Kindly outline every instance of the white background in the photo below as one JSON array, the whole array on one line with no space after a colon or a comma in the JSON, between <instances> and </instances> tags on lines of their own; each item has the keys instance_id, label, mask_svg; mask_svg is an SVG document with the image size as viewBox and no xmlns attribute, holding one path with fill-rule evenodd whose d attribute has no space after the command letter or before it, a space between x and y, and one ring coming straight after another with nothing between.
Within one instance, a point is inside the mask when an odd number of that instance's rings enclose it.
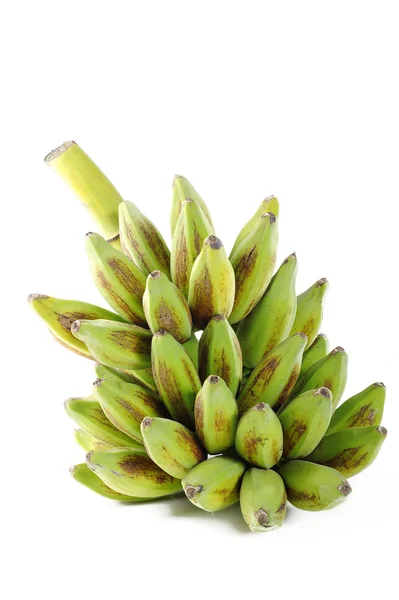
<instances>
[{"instance_id":1,"label":"white background","mask_svg":"<svg viewBox=\"0 0 399 600\"><path fill-rule=\"evenodd\" d=\"M2 327L1 462L2 542L6 554L0 585L3 598L78 598L289 598L394 597L397 592L393 561L398 535L398 272L398 51L396 2L184 2L14 1L2 6L0 44L2 61L1 132ZM322 330L334 345L343 345L351 357L346 398L375 381L384 381L388 391L384 423L390 432L376 464L352 480L353 494L345 504L331 512L311 513L290 509L283 529L268 535L251 534L242 523L238 506L214 515L202 512L183 499L139 506L120 506L93 494L73 481L67 467L84 459L73 439L73 424L64 413L63 399L90 393L94 366L57 345L26 303L26 295L35 292L105 304L90 280L84 249L84 234L93 227L87 214L60 180L43 163L44 154L67 139L75 139L105 171L124 197L137 203L169 238L169 211L172 176L177 172L189 178L210 206L219 235L229 249L239 229L266 195L277 194L281 203L279 263L294 250L299 258L298 293L324 275L331 283Z\"/></svg>"}]
</instances>

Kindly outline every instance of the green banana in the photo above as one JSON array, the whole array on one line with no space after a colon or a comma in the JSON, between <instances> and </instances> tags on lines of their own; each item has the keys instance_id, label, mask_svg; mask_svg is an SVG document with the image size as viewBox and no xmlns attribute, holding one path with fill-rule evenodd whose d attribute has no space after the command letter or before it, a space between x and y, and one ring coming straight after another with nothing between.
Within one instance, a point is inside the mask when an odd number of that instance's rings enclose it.
<instances>
[{"instance_id":1,"label":"green banana","mask_svg":"<svg viewBox=\"0 0 399 600\"><path fill-rule=\"evenodd\" d=\"M156 270L148 275L143 300L143 305L145 316L152 333L155 333L161 329L168 331L178 342L183 343L190 339L192 330L192 320L189 308L186 299L178 288L160 271Z\"/></svg>"},{"instance_id":2,"label":"green banana","mask_svg":"<svg viewBox=\"0 0 399 600\"><path fill-rule=\"evenodd\" d=\"M132 382L147 388L156 393L157 393L157 388L153 376L151 367L147 369L133 369L125 370L124 372L127 376L131 378L131 382ZM102 378L101 376L97 378Z\"/></svg>"},{"instance_id":3,"label":"green banana","mask_svg":"<svg viewBox=\"0 0 399 600\"><path fill-rule=\"evenodd\" d=\"M198 372L198 356L199 342L195 334L196 333L192 333L190 339L182 345L184 349L192 361L197 372Z\"/></svg>"},{"instance_id":4,"label":"green banana","mask_svg":"<svg viewBox=\"0 0 399 600\"><path fill-rule=\"evenodd\" d=\"M386 438L387 430L381 426L371 426L346 429L330 434L324 437L316 448L307 458L307 460L336 469L345 477L350 477L359 473L369 466L374 461L378 454L382 445Z\"/></svg>"},{"instance_id":5,"label":"green banana","mask_svg":"<svg viewBox=\"0 0 399 600\"><path fill-rule=\"evenodd\" d=\"M120 203L119 211L120 240L123 251L141 270L146 275L155 270L159 270L164 273L167 277L170 277L170 252L161 234L155 226L132 202L125 201Z\"/></svg>"},{"instance_id":6,"label":"green banana","mask_svg":"<svg viewBox=\"0 0 399 600\"><path fill-rule=\"evenodd\" d=\"M230 257L231 263L235 273L235 292L234 305L229 320L232 325L245 318L255 307L264 294L272 276L276 261L276 255L278 235L277 217L272 213L266 213L259 218L250 234L245 238Z\"/></svg>"},{"instance_id":7,"label":"green banana","mask_svg":"<svg viewBox=\"0 0 399 600\"><path fill-rule=\"evenodd\" d=\"M151 499L147 498L137 498L120 493L107 486L92 470L91 471L85 462L71 467L70 472L73 478L79 483L100 495L110 499L117 500L123 502L140 502Z\"/></svg>"},{"instance_id":8,"label":"green banana","mask_svg":"<svg viewBox=\"0 0 399 600\"><path fill-rule=\"evenodd\" d=\"M303 353L307 340L306 335L299 333L292 336L271 350L251 373L245 386L240 392L237 402L240 414L259 402L264 402L276 409L283 404L290 395L298 377Z\"/></svg>"},{"instance_id":9,"label":"green banana","mask_svg":"<svg viewBox=\"0 0 399 600\"><path fill-rule=\"evenodd\" d=\"M286 408L279 413L279 419L283 428L284 444L283 454L286 459L302 458L310 454L316 447L326 432L331 418L332 410L332 394L330 390L322 387L322 388L305 392L294 399L288 404Z\"/></svg>"},{"instance_id":10,"label":"green banana","mask_svg":"<svg viewBox=\"0 0 399 600\"><path fill-rule=\"evenodd\" d=\"M172 236L173 236L178 220L180 214L185 201L188 199L193 199L198 204L205 216L212 231L214 228L209 210L204 201L191 184L186 178L180 175L175 175L173 182L173 187L172 204L170 220L171 230Z\"/></svg>"},{"instance_id":11,"label":"green banana","mask_svg":"<svg viewBox=\"0 0 399 600\"><path fill-rule=\"evenodd\" d=\"M173 282L181 291L186 298L188 298L190 277L193 265L202 248L204 240L213 233L213 229L197 202L191 198L187 198L184 202L173 234L171 254L171 278Z\"/></svg>"},{"instance_id":12,"label":"green banana","mask_svg":"<svg viewBox=\"0 0 399 600\"><path fill-rule=\"evenodd\" d=\"M306 334L308 338L307 349L312 345L316 337L322 321L323 311L323 299L328 286L327 280L322 278L304 292L297 297L297 309L295 319L291 331L291 335L295 333L302 332Z\"/></svg>"},{"instance_id":13,"label":"green banana","mask_svg":"<svg viewBox=\"0 0 399 600\"><path fill-rule=\"evenodd\" d=\"M243 517L250 530L254 532L258 532L271 531L279 527L283 524L286 512L287 500L287 496L283 480L275 471L256 468L251 468L244 474L240 492L240 506Z\"/></svg>"},{"instance_id":14,"label":"green banana","mask_svg":"<svg viewBox=\"0 0 399 600\"><path fill-rule=\"evenodd\" d=\"M74 420L77 425L83 429L91 436L111 447L121 447L138 448L138 443L116 428L114 426L105 415L98 401L91 396L83 398L70 398L65 401L64 405L68 416Z\"/></svg>"},{"instance_id":15,"label":"green banana","mask_svg":"<svg viewBox=\"0 0 399 600\"><path fill-rule=\"evenodd\" d=\"M174 421L163 418L155 418L145 417L141 424L141 429L142 437L146 451L152 460L164 471L173 477L181 479L196 465L207 458L206 454L199 443L195 435L183 425Z\"/></svg>"},{"instance_id":16,"label":"green banana","mask_svg":"<svg viewBox=\"0 0 399 600\"><path fill-rule=\"evenodd\" d=\"M147 369L151 364L150 352L152 335L148 330L132 324L120 323L104 319L91 320L76 320L72 323L71 330L75 337L85 343L94 357L106 366L122 369Z\"/></svg>"},{"instance_id":17,"label":"green banana","mask_svg":"<svg viewBox=\"0 0 399 600\"><path fill-rule=\"evenodd\" d=\"M143 298L146 282L145 276L135 264L120 251L115 249L102 237L98 234L89 232L86 236L86 249L93 281L107 303L124 319L137 325L146 326L146 321L143 308Z\"/></svg>"},{"instance_id":18,"label":"green banana","mask_svg":"<svg viewBox=\"0 0 399 600\"><path fill-rule=\"evenodd\" d=\"M142 435L140 428L141 422L146 416L153 417L161 417L167 415L165 408L160 400L153 392L135 384L109 379L97 380L94 384L94 388L93 392L94 396L100 404L105 415L114 426L121 431L138 442L143 443Z\"/></svg>"},{"instance_id":19,"label":"green banana","mask_svg":"<svg viewBox=\"0 0 399 600\"><path fill-rule=\"evenodd\" d=\"M210 375L217 375L224 380L234 395L237 394L242 378L242 371L243 367L242 362L241 348L236 335L226 318L222 315L216 315L211 318L200 339L198 351L199 375L202 382Z\"/></svg>"},{"instance_id":20,"label":"green banana","mask_svg":"<svg viewBox=\"0 0 399 600\"><path fill-rule=\"evenodd\" d=\"M106 450L95 451L87 454L86 461L90 469L108 486L120 493L139 498L147 499L160 497L175 494L181 491L181 485L180 480L172 477L160 469L149 457L144 450L133 450L126 448L115 448Z\"/></svg>"},{"instance_id":21,"label":"green banana","mask_svg":"<svg viewBox=\"0 0 399 600\"><path fill-rule=\"evenodd\" d=\"M266 354L271 351L274 347L286 339L290 332L295 318L297 303L297 299L295 291L295 284L298 266L296 255L292 254L286 258L276 273L272 278L266 292L251 313L240 322L237 332L237 336L241 346L244 366L254 369Z\"/></svg>"},{"instance_id":22,"label":"green banana","mask_svg":"<svg viewBox=\"0 0 399 600\"><path fill-rule=\"evenodd\" d=\"M283 431L279 419L273 410L268 404L262 403L258 404L246 411L239 420L236 435L235 444L235 448L239 455L252 465L258 466L264 468L270 468L277 464L282 456L283 448Z\"/></svg>"},{"instance_id":23,"label":"green banana","mask_svg":"<svg viewBox=\"0 0 399 600\"><path fill-rule=\"evenodd\" d=\"M204 447L209 454L219 454L234 445L235 436L238 419L238 411L235 398L223 379L215 375L211 375L206 380L202 388L199 392L196 398L194 412L196 432Z\"/></svg>"},{"instance_id":24,"label":"green banana","mask_svg":"<svg viewBox=\"0 0 399 600\"><path fill-rule=\"evenodd\" d=\"M152 370L159 394L173 419L180 422L189 427L193 424L193 415L195 398L201 387L200 379L194 366L183 346L168 333L161 329L153 336L151 358L152 356Z\"/></svg>"},{"instance_id":25,"label":"green banana","mask_svg":"<svg viewBox=\"0 0 399 600\"><path fill-rule=\"evenodd\" d=\"M202 249L195 261L191 271L189 287L188 303L191 311L194 324L200 329L204 329L212 317L216 315L222 315L229 318L233 306L235 283L233 269L220 239L212 235L205 239Z\"/></svg>"},{"instance_id":26,"label":"green banana","mask_svg":"<svg viewBox=\"0 0 399 600\"><path fill-rule=\"evenodd\" d=\"M246 468L243 462L234 458L226 456L217 456L200 463L196 466L185 476L181 482L184 491L188 499L194 504L205 511L214 512L224 509L232 505L238 501L242 477Z\"/></svg>"},{"instance_id":27,"label":"green banana","mask_svg":"<svg viewBox=\"0 0 399 600\"><path fill-rule=\"evenodd\" d=\"M63 346L82 356L93 359L92 354L84 343L76 338L71 332L71 327L74 321L81 319L89 320L106 319L117 321L123 321L123 319L110 311L88 303L77 301L60 299L40 294L32 294L28 297L28 301L37 314L44 320L53 336Z\"/></svg>"},{"instance_id":28,"label":"green banana","mask_svg":"<svg viewBox=\"0 0 399 600\"><path fill-rule=\"evenodd\" d=\"M308 370L310 368L317 362L323 358L327 355L329 351L328 349L329 345L328 340L325 334L321 333L315 339L312 345L305 351L303 355L301 369L297 384L302 381L304 376Z\"/></svg>"},{"instance_id":29,"label":"green banana","mask_svg":"<svg viewBox=\"0 0 399 600\"><path fill-rule=\"evenodd\" d=\"M104 449L112 447L112 446L101 441L92 436L88 432L83 429L75 429L74 434L75 439L79 445L86 453L95 450L100 449Z\"/></svg>"},{"instance_id":30,"label":"green banana","mask_svg":"<svg viewBox=\"0 0 399 600\"><path fill-rule=\"evenodd\" d=\"M361 427L376 426L380 425L382 419L386 394L384 383L378 382L369 386L364 390L348 399L339 406L334 413L327 431L327 435L331 434L344 429Z\"/></svg>"},{"instance_id":31,"label":"green banana","mask_svg":"<svg viewBox=\"0 0 399 600\"><path fill-rule=\"evenodd\" d=\"M336 408L343 394L346 385L348 369L348 357L343 348L338 346L331 351L328 355L317 362L306 372L302 380L295 387L292 393L291 398L292 398L306 391L323 387L328 388L332 393L333 411Z\"/></svg>"},{"instance_id":32,"label":"green banana","mask_svg":"<svg viewBox=\"0 0 399 600\"><path fill-rule=\"evenodd\" d=\"M235 252L239 246L243 241L253 230L259 218L264 214L269 213L273 213L277 218L279 215L279 203L277 198L273 195L267 197L263 200L255 213L251 218L244 226L241 230L236 239L230 254L230 258Z\"/></svg>"},{"instance_id":33,"label":"green banana","mask_svg":"<svg viewBox=\"0 0 399 600\"><path fill-rule=\"evenodd\" d=\"M331 509L345 501L351 492L351 487L344 477L335 469L302 460L291 460L285 464L277 471L284 481L289 502L299 509L311 511L317 511Z\"/></svg>"}]
</instances>

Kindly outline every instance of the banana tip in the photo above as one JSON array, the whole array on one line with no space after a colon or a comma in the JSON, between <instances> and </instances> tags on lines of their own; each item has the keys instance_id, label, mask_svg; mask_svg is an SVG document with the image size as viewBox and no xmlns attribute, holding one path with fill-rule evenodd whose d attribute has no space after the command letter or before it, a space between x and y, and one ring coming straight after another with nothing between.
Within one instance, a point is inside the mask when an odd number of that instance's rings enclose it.
<instances>
[{"instance_id":1,"label":"banana tip","mask_svg":"<svg viewBox=\"0 0 399 600\"><path fill-rule=\"evenodd\" d=\"M30 294L27 298L27 301L30 303L36 300L43 300L48 298L49 296L41 294L35 293L34 294Z\"/></svg>"},{"instance_id":2,"label":"banana tip","mask_svg":"<svg viewBox=\"0 0 399 600\"><path fill-rule=\"evenodd\" d=\"M334 355L338 353L344 353L345 351L343 347L339 346L337 346L337 347L333 349L332 354Z\"/></svg>"},{"instance_id":3,"label":"banana tip","mask_svg":"<svg viewBox=\"0 0 399 600\"><path fill-rule=\"evenodd\" d=\"M48 163L62 154L67 150L74 145L75 145L75 141L66 141L58 147L53 150L45 156L44 160L47 164Z\"/></svg>"},{"instance_id":4,"label":"banana tip","mask_svg":"<svg viewBox=\"0 0 399 600\"><path fill-rule=\"evenodd\" d=\"M265 408L267 403L261 402L257 404L253 407L254 410L259 411L263 411Z\"/></svg>"},{"instance_id":5,"label":"banana tip","mask_svg":"<svg viewBox=\"0 0 399 600\"><path fill-rule=\"evenodd\" d=\"M78 331L80 327L81 324L79 320L77 320L73 322L71 326L71 332L74 333Z\"/></svg>"},{"instance_id":6,"label":"banana tip","mask_svg":"<svg viewBox=\"0 0 399 600\"><path fill-rule=\"evenodd\" d=\"M103 379L99 378L97 378L93 383L93 387L96 388L101 386L103 382Z\"/></svg>"},{"instance_id":7,"label":"banana tip","mask_svg":"<svg viewBox=\"0 0 399 600\"><path fill-rule=\"evenodd\" d=\"M260 526L265 527L269 526L269 518L267 512L262 508L261 508L253 513L257 521Z\"/></svg>"},{"instance_id":8,"label":"banana tip","mask_svg":"<svg viewBox=\"0 0 399 600\"><path fill-rule=\"evenodd\" d=\"M219 382L220 378L219 376L214 375L210 375L208 378L209 383L213 384L217 384Z\"/></svg>"},{"instance_id":9,"label":"banana tip","mask_svg":"<svg viewBox=\"0 0 399 600\"><path fill-rule=\"evenodd\" d=\"M217 250L224 246L223 245L222 241L220 239L213 235L210 235L207 239L206 237L205 243L211 247L211 248Z\"/></svg>"},{"instance_id":10,"label":"banana tip","mask_svg":"<svg viewBox=\"0 0 399 600\"><path fill-rule=\"evenodd\" d=\"M327 279L326 278L322 278L318 280L316 284L316 287L321 287L327 283Z\"/></svg>"},{"instance_id":11,"label":"banana tip","mask_svg":"<svg viewBox=\"0 0 399 600\"><path fill-rule=\"evenodd\" d=\"M75 466L71 466L69 469L70 474L71 472L71 475L73 475L76 469L76 465L73 465Z\"/></svg>"},{"instance_id":12,"label":"banana tip","mask_svg":"<svg viewBox=\"0 0 399 600\"><path fill-rule=\"evenodd\" d=\"M163 329L161 329L157 331L154 335L155 339L157 337L159 337L163 336L167 334L167 331Z\"/></svg>"},{"instance_id":13,"label":"banana tip","mask_svg":"<svg viewBox=\"0 0 399 600\"><path fill-rule=\"evenodd\" d=\"M149 275L150 278L155 279L160 278L161 276L161 271L159 270L153 270Z\"/></svg>"},{"instance_id":14,"label":"banana tip","mask_svg":"<svg viewBox=\"0 0 399 600\"><path fill-rule=\"evenodd\" d=\"M377 426L377 431L383 435L384 436L386 436L388 432L386 428L383 426L379 426L378 428Z\"/></svg>"},{"instance_id":15,"label":"banana tip","mask_svg":"<svg viewBox=\"0 0 399 600\"><path fill-rule=\"evenodd\" d=\"M328 398L332 396L332 394L330 390L326 387L322 387L317 390L316 391L314 395L320 395Z\"/></svg>"},{"instance_id":16,"label":"banana tip","mask_svg":"<svg viewBox=\"0 0 399 600\"><path fill-rule=\"evenodd\" d=\"M342 485L338 487L339 492L344 496L345 496L349 495L352 491L352 489L350 485L346 480Z\"/></svg>"},{"instance_id":17,"label":"banana tip","mask_svg":"<svg viewBox=\"0 0 399 600\"><path fill-rule=\"evenodd\" d=\"M376 384L374 385L381 387L386 388L385 384L382 382L376 382Z\"/></svg>"},{"instance_id":18,"label":"banana tip","mask_svg":"<svg viewBox=\"0 0 399 600\"><path fill-rule=\"evenodd\" d=\"M186 496L191 499L202 492L203 488L203 486L202 485L194 486L190 485L186 485L184 489Z\"/></svg>"},{"instance_id":19,"label":"banana tip","mask_svg":"<svg viewBox=\"0 0 399 600\"><path fill-rule=\"evenodd\" d=\"M143 422L141 424L142 428L147 428L151 426L152 422L153 419L149 417L145 417L142 421Z\"/></svg>"}]
</instances>

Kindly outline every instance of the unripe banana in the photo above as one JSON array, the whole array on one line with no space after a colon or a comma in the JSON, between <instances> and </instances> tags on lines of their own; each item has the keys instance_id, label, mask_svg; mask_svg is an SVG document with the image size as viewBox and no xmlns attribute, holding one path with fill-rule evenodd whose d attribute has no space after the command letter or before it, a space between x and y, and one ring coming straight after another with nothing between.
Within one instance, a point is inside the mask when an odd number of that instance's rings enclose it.
<instances>
[{"instance_id":1,"label":"unripe banana","mask_svg":"<svg viewBox=\"0 0 399 600\"><path fill-rule=\"evenodd\" d=\"M243 414L239 421L236 434L235 447L239 455L252 465L258 466L264 468L270 468L277 464L282 456L283 448L283 431L279 419L271 407L267 404L263 403L259 403Z\"/></svg>"},{"instance_id":2,"label":"unripe banana","mask_svg":"<svg viewBox=\"0 0 399 600\"><path fill-rule=\"evenodd\" d=\"M235 296L233 309L229 319L230 323L234 324L243 319L254 309L266 290L272 276L276 261L276 255L278 235L277 217L272 213L265 213L258 219L253 229L237 248L230 258L235 274Z\"/></svg>"},{"instance_id":3,"label":"unripe banana","mask_svg":"<svg viewBox=\"0 0 399 600\"><path fill-rule=\"evenodd\" d=\"M181 479L196 465L207 458L206 454L199 443L195 435L183 425L172 420L161 418L155 418L145 417L141 424L141 431L144 445L149 456L161 469L173 477Z\"/></svg>"},{"instance_id":4,"label":"unripe banana","mask_svg":"<svg viewBox=\"0 0 399 600\"><path fill-rule=\"evenodd\" d=\"M133 369L125 370L124 372L127 376L131 378L131 382L135 383L149 389L157 394L157 388L153 376L151 367L147 369ZM102 378L101 376L97 378Z\"/></svg>"},{"instance_id":5,"label":"unripe banana","mask_svg":"<svg viewBox=\"0 0 399 600\"><path fill-rule=\"evenodd\" d=\"M279 217L279 203L277 198L273 195L267 197L263 200L255 213L251 218L244 226L237 237L230 254L230 259L244 239L251 233L256 226L258 219L263 215L267 213L273 213L277 217Z\"/></svg>"},{"instance_id":6,"label":"unripe banana","mask_svg":"<svg viewBox=\"0 0 399 600\"><path fill-rule=\"evenodd\" d=\"M378 382L369 386L364 390L348 399L339 406L335 411L332 417L327 433L328 435L344 429L361 427L376 426L380 425L382 419L386 394L384 383Z\"/></svg>"},{"instance_id":7,"label":"unripe banana","mask_svg":"<svg viewBox=\"0 0 399 600\"><path fill-rule=\"evenodd\" d=\"M71 330L75 337L85 343L94 357L106 366L122 369L145 369L151 365L151 332L139 326L102 319L92 320L77 320L72 323Z\"/></svg>"},{"instance_id":8,"label":"unripe banana","mask_svg":"<svg viewBox=\"0 0 399 600\"><path fill-rule=\"evenodd\" d=\"M196 333L192 333L190 339L182 345L184 349L192 361L197 372L198 370L198 358L199 346L199 342L195 334Z\"/></svg>"},{"instance_id":9,"label":"unripe banana","mask_svg":"<svg viewBox=\"0 0 399 600\"><path fill-rule=\"evenodd\" d=\"M192 321L190 311L186 299L178 288L160 271L156 270L151 273L147 278L146 286L143 298L143 306L146 319L151 330L154 334L161 329L168 331L178 342L183 343L190 339L192 330Z\"/></svg>"},{"instance_id":10,"label":"unripe banana","mask_svg":"<svg viewBox=\"0 0 399 600\"><path fill-rule=\"evenodd\" d=\"M347 499L352 490L349 484L343 476L335 469L302 460L291 460L285 464L277 471L284 481L289 502L299 509L311 511L327 510L337 506Z\"/></svg>"},{"instance_id":11,"label":"unripe banana","mask_svg":"<svg viewBox=\"0 0 399 600\"><path fill-rule=\"evenodd\" d=\"M327 336L321 332L315 339L312 345L305 351L303 355L300 375L297 383L299 383L302 378L308 370L312 366L327 355L329 351L329 344Z\"/></svg>"},{"instance_id":12,"label":"unripe banana","mask_svg":"<svg viewBox=\"0 0 399 600\"><path fill-rule=\"evenodd\" d=\"M79 445L86 453L92 451L102 449L110 448L112 446L101 441L92 436L88 432L83 429L75 429L74 434L75 439Z\"/></svg>"},{"instance_id":13,"label":"unripe banana","mask_svg":"<svg viewBox=\"0 0 399 600\"><path fill-rule=\"evenodd\" d=\"M286 511L287 497L283 480L275 471L256 468L251 468L244 474L240 492L240 506L243 517L250 530L254 532L260 532L271 531L279 527L283 524Z\"/></svg>"},{"instance_id":14,"label":"unripe banana","mask_svg":"<svg viewBox=\"0 0 399 600\"><path fill-rule=\"evenodd\" d=\"M244 462L227 456L217 456L200 463L196 466L185 476L181 482L184 491L188 499L194 504L205 511L214 512L224 509L234 504L239 500L239 496L242 477L246 468Z\"/></svg>"},{"instance_id":15,"label":"unripe banana","mask_svg":"<svg viewBox=\"0 0 399 600\"><path fill-rule=\"evenodd\" d=\"M143 443L142 435L140 428L141 422L146 416L153 417L161 417L167 415L165 408L158 396L152 392L132 383L118 382L111 379L97 380L94 384L93 394L100 404L104 413L113 425L128 436L140 443Z\"/></svg>"},{"instance_id":16,"label":"unripe banana","mask_svg":"<svg viewBox=\"0 0 399 600\"><path fill-rule=\"evenodd\" d=\"M201 381L204 382L209 375L217 375L224 380L234 395L237 394L241 382L242 374L242 358L240 345L234 331L226 318L222 315L217 315L211 318L211 319L203 332L199 342L198 356L199 362L199 373Z\"/></svg>"},{"instance_id":17,"label":"unripe banana","mask_svg":"<svg viewBox=\"0 0 399 600\"><path fill-rule=\"evenodd\" d=\"M119 216L120 238L122 248L124 252L141 270L146 275L155 270L160 270L168 277L170 277L170 252L161 234L155 226L138 208L133 202L125 201L119 205Z\"/></svg>"},{"instance_id":18,"label":"unripe banana","mask_svg":"<svg viewBox=\"0 0 399 600\"><path fill-rule=\"evenodd\" d=\"M152 370L159 394L173 419L182 423L191 428L194 420L193 416L195 397L202 386L197 372L185 349L167 331L161 330L153 336L152 345Z\"/></svg>"},{"instance_id":19,"label":"unripe banana","mask_svg":"<svg viewBox=\"0 0 399 600\"><path fill-rule=\"evenodd\" d=\"M331 351L326 357L320 360L307 370L301 382L296 385L292 393L291 398L292 398L306 391L323 387L328 388L332 393L333 411L336 408L343 394L346 385L348 368L348 357L343 348L338 346Z\"/></svg>"},{"instance_id":20,"label":"unripe banana","mask_svg":"<svg viewBox=\"0 0 399 600\"><path fill-rule=\"evenodd\" d=\"M173 236L178 220L180 214L185 201L187 198L192 199L197 203L203 212L209 224L211 230L213 231L214 228L209 210L201 196L196 191L190 182L184 177L180 175L175 175L173 182L173 187L172 204L170 220L172 237Z\"/></svg>"},{"instance_id":21,"label":"unripe banana","mask_svg":"<svg viewBox=\"0 0 399 600\"><path fill-rule=\"evenodd\" d=\"M298 377L304 349L306 345L307 339L304 334L300 333L289 338L277 346L265 356L256 368L252 372L245 386L240 393L237 401L240 414L259 402L264 402L276 409L281 406L290 395Z\"/></svg>"},{"instance_id":22,"label":"unripe banana","mask_svg":"<svg viewBox=\"0 0 399 600\"><path fill-rule=\"evenodd\" d=\"M102 319L107 319L115 321L124 322L122 318L112 312L97 306L88 303L77 301L60 299L40 294L32 294L28 297L28 301L35 311L43 320L56 340L65 347L82 356L92 359L94 358L86 345L72 334L71 329L73 322L79 319L91 320Z\"/></svg>"},{"instance_id":23,"label":"unripe banana","mask_svg":"<svg viewBox=\"0 0 399 600\"><path fill-rule=\"evenodd\" d=\"M76 481L98 494L107 498L123 502L139 502L149 500L151 498L137 498L120 493L107 486L87 465L85 462L71 467L70 472L72 476Z\"/></svg>"},{"instance_id":24,"label":"unripe banana","mask_svg":"<svg viewBox=\"0 0 399 600\"><path fill-rule=\"evenodd\" d=\"M382 445L386 438L387 430L383 426L361 427L341 430L324 437L316 448L307 458L310 461L331 467L339 471L344 477L350 477L359 473L369 466L374 461L378 454Z\"/></svg>"},{"instance_id":25,"label":"unripe banana","mask_svg":"<svg viewBox=\"0 0 399 600\"><path fill-rule=\"evenodd\" d=\"M70 398L65 401L64 405L67 413L75 422L80 427L93 437L111 447L122 447L137 448L139 444L119 430L111 423L104 413L98 401L91 396L84 398Z\"/></svg>"},{"instance_id":26,"label":"unripe banana","mask_svg":"<svg viewBox=\"0 0 399 600\"><path fill-rule=\"evenodd\" d=\"M96 451L87 454L86 461L89 467L105 484L121 494L142 498L155 498L175 494L181 491L181 485L180 480L172 477L160 469L149 457L144 450L131 450L127 448L114 448L107 450Z\"/></svg>"},{"instance_id":27,"label":"unripe banana","mask_svg":"<svg viewBox=\"0 0 399 600\"><path fill-rule=\"evenodd\" d=\"M188 298L190 277L193 265L202 248L204 240L213 233L213 229L197 202L191 198L187 198L183 203L176 227L173 234L171 256L171 278L173 282L181 291L186 298Z\"/></svg>"},{"instance_id":28,"label":"unripe banana","mask_svg":"<svg viewBox=\"0 0 399 600\"><path fill-rule=\"evenodd\" d=\"M302 458L310 454L316 447L324 435L327 429L331 418L332 410L332 395L330 390L326 388L320 388L320 389L307 391L297 397L290 402L286 408L279 413L279 419L283 428L284 444L283 456L287 459Z\"/></svg>"},{"instance_id":29,"label":"unripe banana","mask_svg":"<svg viewBox=\"0 0 399 600\"><path fill-rule=\"evenodd\" d=\"M194 411L196 432L204 447L209 454L218 454L223 452L234 445L236 431L238 419L238 411L235 397L227 386L223 379L214 375L210 375L206 380L202 388L199 392L196 398Z\"/></svg>"},{"instance_id":30,"label":"unripe banana","mask_svg":"<svg viewBox=\"0 0 399 600\"><path fill-rule=\"evenodd\" d=\"M195 261L191 271L188 300L194 323L199 329L204 329L212 317L216 315L221 315L228 318L233 307L235 283L234 278L234 272L220 239L212 235L205 239L202 249Z\"/></svg>"},{"instance_id":31,"label":"unripe banana","mask_svg":"<svg viewBox=\"0 0 399 600\"><path fill-rule=\"evenodd\" d=\"M277 345L286 339L290 332L295 318L297 302L295 290L295 285L297 270L297 262L296 255L292 254L286 258L272 279L265 293L257 305L248 316L240 322L237 333L243 356L243 362L245 366L252 369L256 367L265 355Z\"/></svg>"},{"instance_id":32,"label":"unripe banana","mask_svg":"<svg viewBox=\"0 0 399 600\"><path fill-rule=\"evenodd\" d=\"M86 236L86 249L92 277L97 288L108 304L122 317L128 321L137 325L146 326L146 322L142 303L146 280L145 276L135 264L121 252L112 247L107 241L98 234L89 232Z\"/></svg>"},{"instance_id":33,"label":"unripe banana","mask_svg":"<svg viewBox=\"0 0 399 600\"><path fill-rule=\"evenodd\" d=\"M323 311L323 299L328 286L327 280L322 278L304 292L297 297L297 309L295 319L291 331L291 335L295 333L302 332L306 334L308 338L307 349L312 345L316 337L322 321Z\"/></svg>"}]
</instances>

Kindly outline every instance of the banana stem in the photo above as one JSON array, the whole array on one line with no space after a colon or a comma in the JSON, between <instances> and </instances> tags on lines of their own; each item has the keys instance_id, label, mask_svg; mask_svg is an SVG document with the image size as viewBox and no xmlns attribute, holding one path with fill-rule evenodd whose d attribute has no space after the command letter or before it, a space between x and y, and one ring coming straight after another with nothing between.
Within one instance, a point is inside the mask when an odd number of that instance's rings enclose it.
<instances>
[{"instance_id":1,"label":"banana stem","mask_svg":"<svg viewBox=\"0 0 399 600\"><path fill-rule=\"evenodd\" d=\"M60 175L89 211L101 234L106 238L113 238L119 234L118 207L123 198L104 174L86 153L74 141L68 141L49 153L45 158L45 162L51 167L53 171Z\"/></svg>"}]
</instances>

